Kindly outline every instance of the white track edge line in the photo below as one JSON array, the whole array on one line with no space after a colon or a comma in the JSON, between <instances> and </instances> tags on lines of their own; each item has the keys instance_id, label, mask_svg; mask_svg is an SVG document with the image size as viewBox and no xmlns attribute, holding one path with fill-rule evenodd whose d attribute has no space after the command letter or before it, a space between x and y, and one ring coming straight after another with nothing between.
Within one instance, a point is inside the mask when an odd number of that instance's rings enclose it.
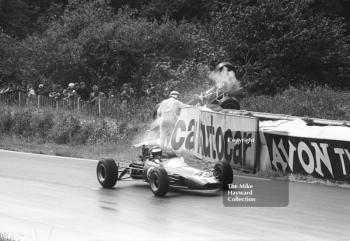
<instances>
[{"instance_id":1,"label":"white track edge line","mask_svg":"<svg viewBox=\"0 0 350 241\"><path fill-rule=\"evenodd\" d=\"M6 150L0 149L0 154L1 152L17 154L22 154L34 156L47 157L51 157L59 159L64 159L77 160L82 161L97 162L98 160L83 158L70 157L60 156L45 154L32 153L26 152L16 151Z\"/></svg>"}]
</instances>

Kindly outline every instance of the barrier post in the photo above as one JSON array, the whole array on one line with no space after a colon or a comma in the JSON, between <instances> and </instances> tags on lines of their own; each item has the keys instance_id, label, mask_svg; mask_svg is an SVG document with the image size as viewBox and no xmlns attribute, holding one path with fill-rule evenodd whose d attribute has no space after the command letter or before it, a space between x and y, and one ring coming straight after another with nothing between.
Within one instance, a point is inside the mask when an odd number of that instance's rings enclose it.
<instances>
[{"instance_id":1,"label":"barrier post","mask_svg":"<svg viewBox=\"0 0 350 241\"><path fill-rule=\"evenodd\" d=\"M77 102L77 111L79 114L80 110L80 97L78 97Z\"/></svg>"},{"instance_id":2,"label":"barrier post","mask_svg":"<svg viewBox=\"0 0 350 241\"><path fill-rule=\"evenodd\" d=\"M18 94L18 104L20 108L21 106L21 101L22 97L21 99L22 93L20 92L18 92L19 96Z\"/></svg>"},{"instance_id":3,"label":"barrier post","mask_svg":"<svg viewBox=\"0 0 350 241\"><path fill-rule=\"evenodd\" d=\"M98 116L102 115L101 114L101 100L99 97L98 102Z\"/></svg>"},{"instance_id":4,"label":"barrier post","mask_svg":"<svg viewBox=\"0 0 350 241\"><path fill-rule=\"evenodd\" d=\"M260 170L260 164L261 150L260 133L259 129L260 127L260 118L257 118L257 123L255 139L255 155L254 168L254 172L252 173L255 173Z\"/></svg>"}]
</instances>

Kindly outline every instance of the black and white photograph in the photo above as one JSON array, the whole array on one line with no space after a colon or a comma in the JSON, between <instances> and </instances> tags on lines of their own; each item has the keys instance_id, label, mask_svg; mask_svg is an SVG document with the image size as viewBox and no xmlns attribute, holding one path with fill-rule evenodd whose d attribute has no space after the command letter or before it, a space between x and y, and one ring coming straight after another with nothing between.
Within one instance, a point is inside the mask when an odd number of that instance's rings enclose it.
<instances>
[{"instance_id":1,"label":"black and white photograph","mask_svg":"<svg viewBox=\"0 0 350 241\"><path fill-rule=\"evenodd\" d=\"M288 241L350 241L350 0L0 0L0 241Z\"/></svg>"}]
</instances>

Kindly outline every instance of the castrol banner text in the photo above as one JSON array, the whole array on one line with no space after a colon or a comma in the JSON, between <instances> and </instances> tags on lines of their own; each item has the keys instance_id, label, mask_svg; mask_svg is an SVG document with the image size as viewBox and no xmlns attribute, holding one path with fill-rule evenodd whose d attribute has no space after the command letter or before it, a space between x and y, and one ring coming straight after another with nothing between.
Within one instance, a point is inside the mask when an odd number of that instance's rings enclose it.
<instances>
[{"instance_id":1,"label":"castrol banner text","mask_svg":"<svg viewBox=\"0 0 350 241\"><path fill-rule=\"evenodd\" d=\"M256 165L258 140L257 136L258 130L258 119L250 117L233 115L222 113L214 112L204 108L192 107L182 109L171 136L170 147L176 152L187 152L192 154L201 159L214 162L219 161L228 161L233 167L254 171Z\"/></svg>"}]
</instances>

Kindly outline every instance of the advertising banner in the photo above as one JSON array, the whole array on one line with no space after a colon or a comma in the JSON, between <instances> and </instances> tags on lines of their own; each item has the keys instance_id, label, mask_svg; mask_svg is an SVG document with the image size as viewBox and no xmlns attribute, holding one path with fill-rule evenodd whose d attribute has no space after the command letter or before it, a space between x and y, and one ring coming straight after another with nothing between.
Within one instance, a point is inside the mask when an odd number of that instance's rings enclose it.
<instances>
[{"instance_id":1,"label":"advertising banner","mask_svg":"<svg viewBox=\"0 0 350 241\"><path fill-rule=\"evenodd\" d=\"M258 119L244 116L239 116L222 113L214 112L194 107L182 109L179 117L175 125L171 138L171 148L175 151L184 151L189 152L204 160L213 162L220 161L227 161L234 167L252 171L255 171L255 164L258 142L257 144L258 123Z\"/></svg>"},{"instance_id":2,"label":"advertising banner","mask_svg":"<svg viewBox=\"0 0 350 241\"><path fill-rule=\"evenodd\" d=\"M299 137L295 137L281 134L264 132L264 136L265 136L272 168L279 171L304 174L311 175L318 178L345 181L350 181L350 141L344 141L312 138Z\"/></svg>"}]
</instances>

